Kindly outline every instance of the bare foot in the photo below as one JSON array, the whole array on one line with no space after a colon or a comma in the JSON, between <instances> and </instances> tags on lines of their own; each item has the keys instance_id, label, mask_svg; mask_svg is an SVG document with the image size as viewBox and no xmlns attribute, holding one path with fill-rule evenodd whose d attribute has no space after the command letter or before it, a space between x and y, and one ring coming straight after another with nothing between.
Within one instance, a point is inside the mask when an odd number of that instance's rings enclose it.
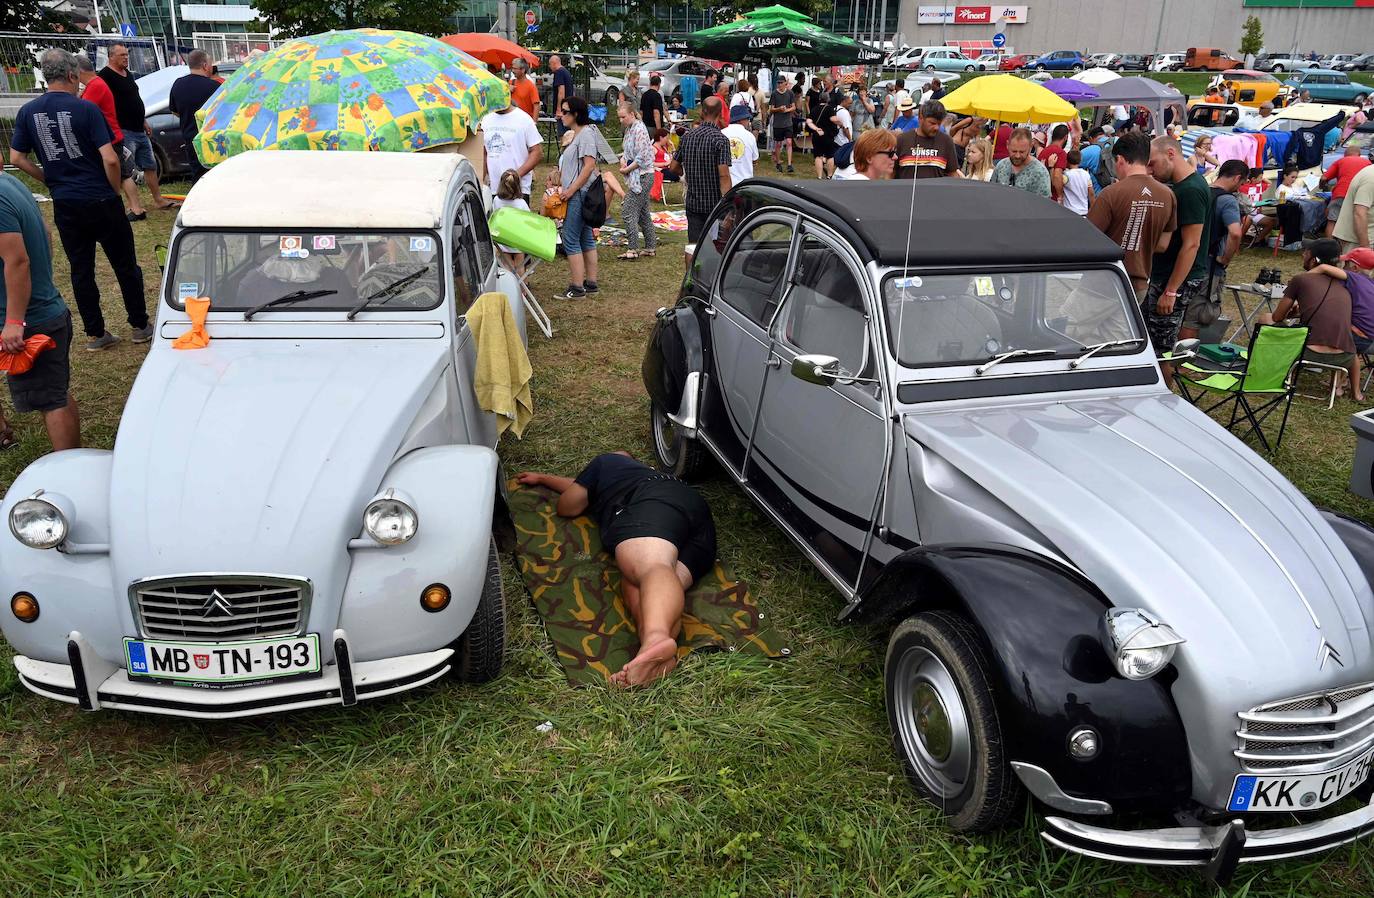
<instances>
[{"instance_id":1,"label":"bare foot","mask_svg":"<svg viewBox=\"0 0 1374 898\"><path fill-rule=\"evenodd\" d=\"M670 636L663 636L641 647L637 655L619 671L611 676L610 680L614 685L625 687L645 685L666 675L677 665L677 644L675 639Z\"/></svg>"}]
</instances>

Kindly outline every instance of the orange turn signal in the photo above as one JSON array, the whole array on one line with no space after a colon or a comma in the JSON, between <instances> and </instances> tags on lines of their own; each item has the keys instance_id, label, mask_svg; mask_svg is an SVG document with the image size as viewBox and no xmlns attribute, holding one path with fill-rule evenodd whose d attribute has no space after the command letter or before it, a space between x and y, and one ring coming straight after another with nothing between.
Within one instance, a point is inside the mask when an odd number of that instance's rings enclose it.
<instances>
[{"instance_id":1,"label":"orange turn signal","mask_svg":"<svg viewBox=\"0 0 1374 898\"><path fill-rule=\"evenodd\" d=\"M444 610L448 605L451 599L451 592L445 585L436 583L425 588L421 595L420 601L422 606L426 611L437 612Z\"/></svg>"},{"instance_id":2,"label":"orange turn signal","mask_svg":"<svg viewBox=\"0 0 1374 898\"><path fill-rule=\"evenodd\" d=\"M10 603L12 612L16 618L25 623L31 623L38 619L40 612L39 605L35 597L25 592L19 592L13 596Z\"/></svg>"}]
</instances>

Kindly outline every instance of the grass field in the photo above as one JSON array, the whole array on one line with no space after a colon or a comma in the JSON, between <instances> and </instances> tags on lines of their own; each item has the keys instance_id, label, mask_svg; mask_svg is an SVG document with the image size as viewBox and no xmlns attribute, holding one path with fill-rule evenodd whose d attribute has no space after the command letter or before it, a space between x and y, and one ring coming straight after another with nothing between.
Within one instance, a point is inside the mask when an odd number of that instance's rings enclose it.
<instances>
[{"instance_id":1,"label":"grass field","mask_svg":"<svg viewBox=\"0 0 1374 898\"><path fill-rule=\"evenodd\" d=\"M1060 854L1039 841L1032 814L1011 831L978 840L953 837L907 785L889 743L880 680L885 633L837 626L838 597L783 536L723 478L702 485L718 520L722 560L748 583L793 650L786 662L763 662L733 655L691 656L667 682L637 694L569 688L553 662L543 632L506 560L511 645L505 674L484 688L442 684L377 704L212 725L109 712L92 715L32 695L17 684L5 647L0 655L0 895L232 895L827 896L1202 896L1216 893L1192 873L1130 869ZM603 252L602 296L578 302L547 301L556 329L553 339L531 338L537 415L523 439L500 447L506 469L576 470L592 453L621 446L648 456L647 402L637 373L654 309L673 302L682 269L681 236L671 236L656 259L626 263ZM1374 507L1346 492L1353 440L1346 421L1354 406L1299 400L1277 466L1315 500L1370 520ZM1374 862L1367 843L1317 859L1243 870L1228 895L1342 897L1369 894ZM88 445L109 448L144 349L125 343L103 354L74 353L74 390L81 401ZM37 419L16 420L23 444L0 457L3 485L47 448ZM156 305L154 246L166 240L173 216L154 212L135 227L148 278L149 307ZM543 298L563 286L563 266L548 263L533 281ZM110 325L125 337L112 277L100 263ZM1254 251L1236 263L1234 278L1243 281L1270 258Z\"/></svg>"}]
</instances>

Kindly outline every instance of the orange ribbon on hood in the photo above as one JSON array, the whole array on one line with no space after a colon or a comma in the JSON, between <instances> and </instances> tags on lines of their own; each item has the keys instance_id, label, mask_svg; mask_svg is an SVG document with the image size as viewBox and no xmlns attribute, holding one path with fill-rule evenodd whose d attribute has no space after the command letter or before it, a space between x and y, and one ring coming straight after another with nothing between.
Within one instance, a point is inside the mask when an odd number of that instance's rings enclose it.
<instances>
[{"instance_id":1,"label":"orange ribbon on hood","mask_svg":"<svg viewBox=\"0 0 1374 898\"><path fill-rule=\"evenodd\" d=\"M37 355L42 352L56 347L56 343L53 338L45 334L35 334L25 339L23 349L15 353L0 351L0 370L12 375L20 375L26 373L33 367Z\"/></svg>"},{"instance_id":2,"label":"orange ribbon on hood","mask_svg":"<svg viewBox=\"0 0 1374 898\"><path fill-rule=\"evenodd\" d=\"M173 349L188 350L206 348L210 341L210 337L205 329L205 325L211 302L209 297L187 298L185 302L186 311L191 321L191 329L176 339L172 345Z\"/></svg>"}]
</instances>

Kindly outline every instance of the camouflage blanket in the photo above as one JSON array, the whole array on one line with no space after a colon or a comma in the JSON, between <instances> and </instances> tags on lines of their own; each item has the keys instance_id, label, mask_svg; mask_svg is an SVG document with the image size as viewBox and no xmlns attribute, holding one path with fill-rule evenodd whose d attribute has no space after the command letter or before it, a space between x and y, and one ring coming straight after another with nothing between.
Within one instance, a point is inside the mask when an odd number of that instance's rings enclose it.
<instances>
[{"instance_id":1,"label":"camouflage blanket","mask_svg":"<svg viewBox=\"0 0 1374 898\"><path fill-rule=\"evenodd\" d=\"M603 550L595 522L586 516L570 519L559 517L555 510L557 495L552 490L520 486L510 482L509 503L516 531L518 567L568 680L575 685L604 682L633 656L639 647L635 627L620 594L620 574L610 556ZM679 659L696 650L742 651L777 658L789 654L778 635L769 628L745 584L729 579L718 562L712 573L693 586L687 594L678 651Z\"/></svg>"}]
</instances>

